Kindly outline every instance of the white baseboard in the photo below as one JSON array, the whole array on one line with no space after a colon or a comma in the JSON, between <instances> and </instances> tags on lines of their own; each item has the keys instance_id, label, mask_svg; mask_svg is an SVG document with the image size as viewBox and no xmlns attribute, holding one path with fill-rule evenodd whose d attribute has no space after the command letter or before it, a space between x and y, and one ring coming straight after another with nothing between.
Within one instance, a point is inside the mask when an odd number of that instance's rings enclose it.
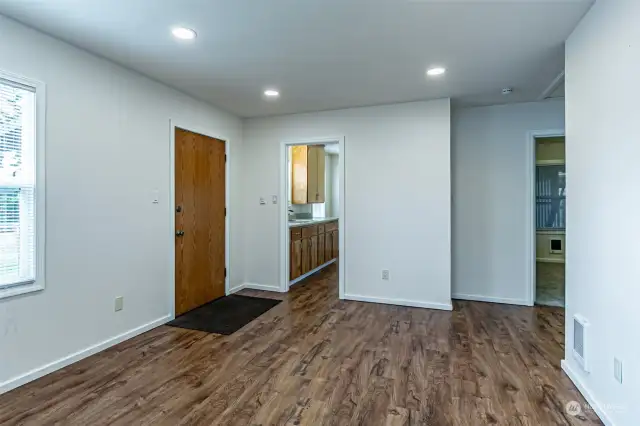
<instances>
[{"instance_id":1,"label":"white baseboard","mask_svg":"<svg viewBox=\"0 0 640 426\"><path fill-rule=\"evenodd\" d=\"M241 284L235 287L231 288L230 288L227 294L228 295L230 295L235 293L245 288L245 284Z\"/></svg>"},{"instance_id":2,"label":"white baseboard","mask_svg":"<svg viewBox=\"0 0 640 426\"><path fill-rule=\"evenodd\" d=\"M170 320L170 314L118 335L59 359L1 383L0 384L0 395L46 375L97 353L124 341L164 324Z\"/></svg>"},{"instance_id":3,"label":"white baseboard","mask_svg":"<svg viewBox=\"0 0 640 426\"><path fill-rule=\"evenodd\" d=\"M281 292L280 287L278 286L266 285L254 283L245 283L240 286L233 289L236 291L238 291L241 289L248 289L259 290L275 292Z\"/></svg>"},{"instance_id":4,"label":"white baseboard","mask_svg":"<svg viewBox=\"0 0 640 426\"><path fill-rule=\"evenodd\" d=\"M468 294L461 294L457 293L451 295L452 299L475 301L497 303L517 305L526 306L531 306L528 300L521 299L503 298L488 296Z\"/></svg>"},{"instance_id":5,"label":"white baseboard","mask_svg":"<svg viewBox=\"0 0 640 426\"><path fill-rule=\"evenodd\" d=\"M561 367L573 383L602 422L607 426L614 426L613 422L603 409L601 404L594 398L592 393L581 381L578 374L574 371L566 360L561 360Z\"/></svg>"},{"instance_id":6,"label":"white baseboard","mask_svg":"<svg viewBox=\"0 0 640 426\"><path fill-rule=\"evenodd\" d=\"M317 272L331 264L335 263L338 259L333 259L324 264L302 275L294 280L290 281L289 286L289 287L303 280L313 274Z\"/></svg>"},{"instance_id":7,"label":"white baseboard","mask_svg":"<svg viewBox=\"0 0 640 426\"><path fill-rule=\"evenodd\" d=\"M343 299L347 300L385 304L414 307L443 310L452 311L452 304L417 301L400 299L382 298L358 295L350 294L345 294Z\"/></svg>"}]
</instances>

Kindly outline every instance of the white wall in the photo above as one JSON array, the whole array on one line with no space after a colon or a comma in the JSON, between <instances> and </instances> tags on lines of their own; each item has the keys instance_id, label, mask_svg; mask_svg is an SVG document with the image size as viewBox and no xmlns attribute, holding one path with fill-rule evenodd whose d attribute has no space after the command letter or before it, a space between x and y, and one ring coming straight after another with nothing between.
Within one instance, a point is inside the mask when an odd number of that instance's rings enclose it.
<instances>
[{"instance_id":1,"label":"white wall","mask_svg":"<svg viewBox=\"0 0 640 426\"><path fill-rule=\"evenodd\" d=\"M638 342L640 287L640 220L640 200L638 196L640 141L638 129L640 85L639 75L640 65L640 3L636 0L610 0L597 2L570 37L566 46L566 71L567 137L566 141L568 206L567 215L566 289L567 293L566 317L581 314L591 322L588 355L592 370L589 375L581 371L571 354L573 335L572 321L566 321L566 360L564 367L606 416L604 421L619 425L637 425L640 399L640 346ZM613 357L623 360L623 385L616 382L613 376Z\"/></svg>"},{"instance_id":2,"label":"white wall","mask_svg":"<svg viewBox=\"0 0 640 426\"><path fill-rule=\"evenodd\" d=\"M453 253L452 289L453 297L482 299L509 303L526 304L529 298L528 277L527 233L531 232L526 218L527 198L528 148L527 133L533 130L564 129L564 100L484 107L454 110L452 119Z\"/></svg>"},{"instance_id":3,"label":"white wall","mask_svg":"<svg viewBox=\"0 0 640 426\"><path fill-rule=\"evenodd\" d=\"M0 300L0 392L26 380L10 381L18 376L152 321L165 319L170 310L170 219L173 209L169 204L170 174L170 141L169 120L173 118L215 131L232 139L231 155L232 185L239 184L242 172L240 120L150 80L0 16L0 33L4 42L0 44L0 69L45 82L47 91L46 171L47 188L46 247L46 288L43 292ZM243 282L243 272L241 224L235 212L241 213L237 186L232 186L231 206L231 285ZM124 296L124 311L114 313L115 296ZM151 204L152 189L160 190L160 204Z\"/></svg>"},{"instance_id":4,"label":"white wall","mask_svg":"<svg viewBox=\"0 0 640 426\"><path fill-rule=\"evenodd\" d=\"M278 206L270 204L260 206L257 199L279 193L279 157L281 140L345 135L345 152L339 155L346 161L345 198L345 252L340 255L344 258L346 294L401 301L446 308L450 305L450 102L441 100L248 120L244 124L244 146L247 151L245 170L246 271L248 282L279 287L279 233ZM381 269L390 269L390 282L381 280Z\"/></svg>"}]
</instances>

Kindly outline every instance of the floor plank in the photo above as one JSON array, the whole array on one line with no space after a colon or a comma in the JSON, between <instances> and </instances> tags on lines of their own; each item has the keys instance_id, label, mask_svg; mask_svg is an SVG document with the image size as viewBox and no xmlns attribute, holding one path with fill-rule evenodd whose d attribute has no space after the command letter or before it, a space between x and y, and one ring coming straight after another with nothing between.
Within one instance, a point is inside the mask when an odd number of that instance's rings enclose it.
<instances>
[{"instance_id":1,"label":"floor plank","mask_svg":"<svg viewBox=\"0 0 640 426\"><path fill-rule=\"evenodd\" d=\"M5 425L214 425L476 425L480 424L519 425L582 425L601 424L591 411L577 417L567 416L563 407L572 400L587 404L559 367L564 350L563 309L539 306L531 308L456 300L453 312L344 301L337 299L337 267L332 266L296 285L286 295L245 289L240 294L281 299L283 302L229 337L163 326L79 362L0 396L0 424Z\"/></svg>"}]
</instances>

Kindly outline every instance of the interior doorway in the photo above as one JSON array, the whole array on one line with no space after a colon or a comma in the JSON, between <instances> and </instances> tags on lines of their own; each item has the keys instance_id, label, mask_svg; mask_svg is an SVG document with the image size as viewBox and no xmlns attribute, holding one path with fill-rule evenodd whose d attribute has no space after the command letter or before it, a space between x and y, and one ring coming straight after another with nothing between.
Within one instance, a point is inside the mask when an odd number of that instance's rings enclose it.
<instances>
[{"instance_id":1,"label":"interior doorway","mask_svg":"<svg viewBox=\"0 0 640 426\"><path fill-rule=\"evenodd\" d=\"M281 277L280 291L287 292L292 285L303 282L308 277L323 270L333 273L337 269L339 297L344 298L344 285L345 263L337 260L344 257L344 243L345 239L344 226L344 169L344 137L331 137L282 142L281 148L281 190L280 194L281 206L281 225L280 229L281 261L280 269Z\"/></svg>"},{"instance_id":2,"label":"interior doorway","mask_svg":"<svg viewBox=\"0 0 640 426\"><path fill-rule=\"evenodd\" d=\"M563 134L556 136L541 136L535 137L535 287L535 304L547 306L565 307L565 258L566 208L567 204L566 195L566 171L565 138Z\"/></svg>"},{"instance_id":3,"label":"interior doorway","mask_svg":"<svg viewBox=\"0 0 640 426\"><path fill-rule=\"evenodd\" d=\"M174 175L175 257L174 311L177 316L225 295L226 287L226 142L222 140L199 133L174 127Z\"/></svg>"}]
</instances>

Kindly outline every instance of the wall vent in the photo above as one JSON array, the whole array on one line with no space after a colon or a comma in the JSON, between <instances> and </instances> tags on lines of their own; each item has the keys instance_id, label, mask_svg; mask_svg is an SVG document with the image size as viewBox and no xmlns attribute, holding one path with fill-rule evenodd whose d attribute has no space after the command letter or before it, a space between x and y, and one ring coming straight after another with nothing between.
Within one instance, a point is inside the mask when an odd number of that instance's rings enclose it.
<instances>
[{"instance_id":1,"label":"wall vent","mask_svg":"<svg viewBox=\"0 0 640 426\"><path fill-rule=\"evenodd\" d=\"M588 345L587 347L589 322L585 318L580 315L576 314L573 319L573 356L584 371L589 372L587 353Z\"/></svg>"}]
</instances>

